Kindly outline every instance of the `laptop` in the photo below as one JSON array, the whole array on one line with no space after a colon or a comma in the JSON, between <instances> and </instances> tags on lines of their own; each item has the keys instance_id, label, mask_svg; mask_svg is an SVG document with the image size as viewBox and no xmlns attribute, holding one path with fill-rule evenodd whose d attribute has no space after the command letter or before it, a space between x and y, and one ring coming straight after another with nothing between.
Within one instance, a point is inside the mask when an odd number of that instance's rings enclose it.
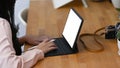
<instances>
[{"instance_id":1,"label":"laptop","mask_svg":"<svg viewBox=\"0 0 120 68\"><path fill-rule=\"evenodd\" d=\"M53 5L55 9L59 8L73 1L74 0L52 0Z\"/></svg>"},{"instance_id":2,"label":"laptop","mask_svg":"<svg viewBox=\"0 0 120 68\"><path fill-rule=\"evenodd\" d=\"M77 39L79 35L83 22L83 20L81 16L72 8L71 8L68 14L67 20L62 33L62 37L58 38L55 38L53 42L55 43L58 48L59 49L53 50L45 54L45 57L52 56L64 55L76 53L78 52L77 43Z\"/></svg>"}]
</instances>

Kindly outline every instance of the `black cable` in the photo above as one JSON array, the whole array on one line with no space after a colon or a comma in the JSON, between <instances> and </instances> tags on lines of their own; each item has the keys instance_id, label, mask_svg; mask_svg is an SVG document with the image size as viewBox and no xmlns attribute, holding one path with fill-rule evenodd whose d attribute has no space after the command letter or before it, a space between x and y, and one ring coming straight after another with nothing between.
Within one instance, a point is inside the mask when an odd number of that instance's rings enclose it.
<instances>
[{"instance_id":1,"label":"black cable","mask_svg":"<svg viewBox=\"0 0 120 68\"><path fill-rule=\"evenodd\" d=\"M85 33L80 35L79 37L79 41L83 44L85 49L91 52L100 52L104 50L103 44L102 43L98 41L97 36L100 36L104 35L106 33L102 33L99 35L97 33L102 30L106 28L104 27L103 27L99 29L94 32L93 34L89 33ZM93 36L94 40L99 44L100 49L94 50L95 49L91 49L88 47L86 45L82 39L82 37L84 37L85 36Z\"/></svg>"}]
</instances>

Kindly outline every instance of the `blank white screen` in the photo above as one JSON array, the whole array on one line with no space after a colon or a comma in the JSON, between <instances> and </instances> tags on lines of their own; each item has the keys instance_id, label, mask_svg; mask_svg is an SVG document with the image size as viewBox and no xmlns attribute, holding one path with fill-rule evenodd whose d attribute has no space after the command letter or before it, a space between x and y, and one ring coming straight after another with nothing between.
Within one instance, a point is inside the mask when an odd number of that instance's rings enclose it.
<instances>
[{"instance_id":1,"label":"blank white screen","mask_svg":"<svg viewBox=\"0 0 120 68\"><path fill-rule=\"evenodd\" d=\"M80 19L76 13L71 9L70 8L70 12L69 12L67 20L63 31L63 35L64 37L67 41L71 47L72 49L74 44L74 43L76 39L77 34L82 23L82 19Z\"/></svg>"}]
</instances>

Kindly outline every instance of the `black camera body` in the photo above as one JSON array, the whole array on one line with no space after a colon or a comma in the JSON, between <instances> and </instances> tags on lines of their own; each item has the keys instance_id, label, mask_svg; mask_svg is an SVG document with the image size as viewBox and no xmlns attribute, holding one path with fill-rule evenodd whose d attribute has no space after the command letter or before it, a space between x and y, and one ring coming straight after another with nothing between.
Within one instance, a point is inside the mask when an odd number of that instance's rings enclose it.
<instances>
[{"instance_id":1,"label":"black camera body","mask_svg":"<svg viewBox=\"0 0 120 68\"><path fill-rule=\"evenodd\" d=\"M116 29L114 25L109 25L111 26L107 26L105 29L105 39L115 39L116 37Z\"/></svg>"},{"instance_id":2,"label":"black camera body","mask_svg":"<svg viewBox=\"0 0 120 68\"><path fill-rule=\"evenodd\" d=\"M116 37L117 31L120 30L120 22L119 22L115 25L110 25L105 28L105 39L115 39Z\"/></svg>"}]
</instances>

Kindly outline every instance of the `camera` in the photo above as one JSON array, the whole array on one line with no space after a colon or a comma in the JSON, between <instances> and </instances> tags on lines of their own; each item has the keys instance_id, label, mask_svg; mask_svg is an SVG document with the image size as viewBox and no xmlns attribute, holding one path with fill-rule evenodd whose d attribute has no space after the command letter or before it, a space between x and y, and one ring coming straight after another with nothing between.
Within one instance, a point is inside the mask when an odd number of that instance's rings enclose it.
<instances>
[{"instance_id":1,"label":"camera","mask_svg":"<svg viewBox=\"0 0 120 68\"><path fill-rule=\"evenodd\" d=\"M116 38L116 34L119 29L120 31L120 22L119 22L115 25L110 25L105 28L105 39L115 39Z\"/></svg>"},{"instance_id":2,"label":"camera","mask_svg":"<svg viewBox=\"0 0 120 68\"><path fill-rule=\"evenodd\" d=\"M110 25L106 27L105 30L105 39L115 39L116 33L116 29L114 25Z\"/></svg>"}]
</instances>

